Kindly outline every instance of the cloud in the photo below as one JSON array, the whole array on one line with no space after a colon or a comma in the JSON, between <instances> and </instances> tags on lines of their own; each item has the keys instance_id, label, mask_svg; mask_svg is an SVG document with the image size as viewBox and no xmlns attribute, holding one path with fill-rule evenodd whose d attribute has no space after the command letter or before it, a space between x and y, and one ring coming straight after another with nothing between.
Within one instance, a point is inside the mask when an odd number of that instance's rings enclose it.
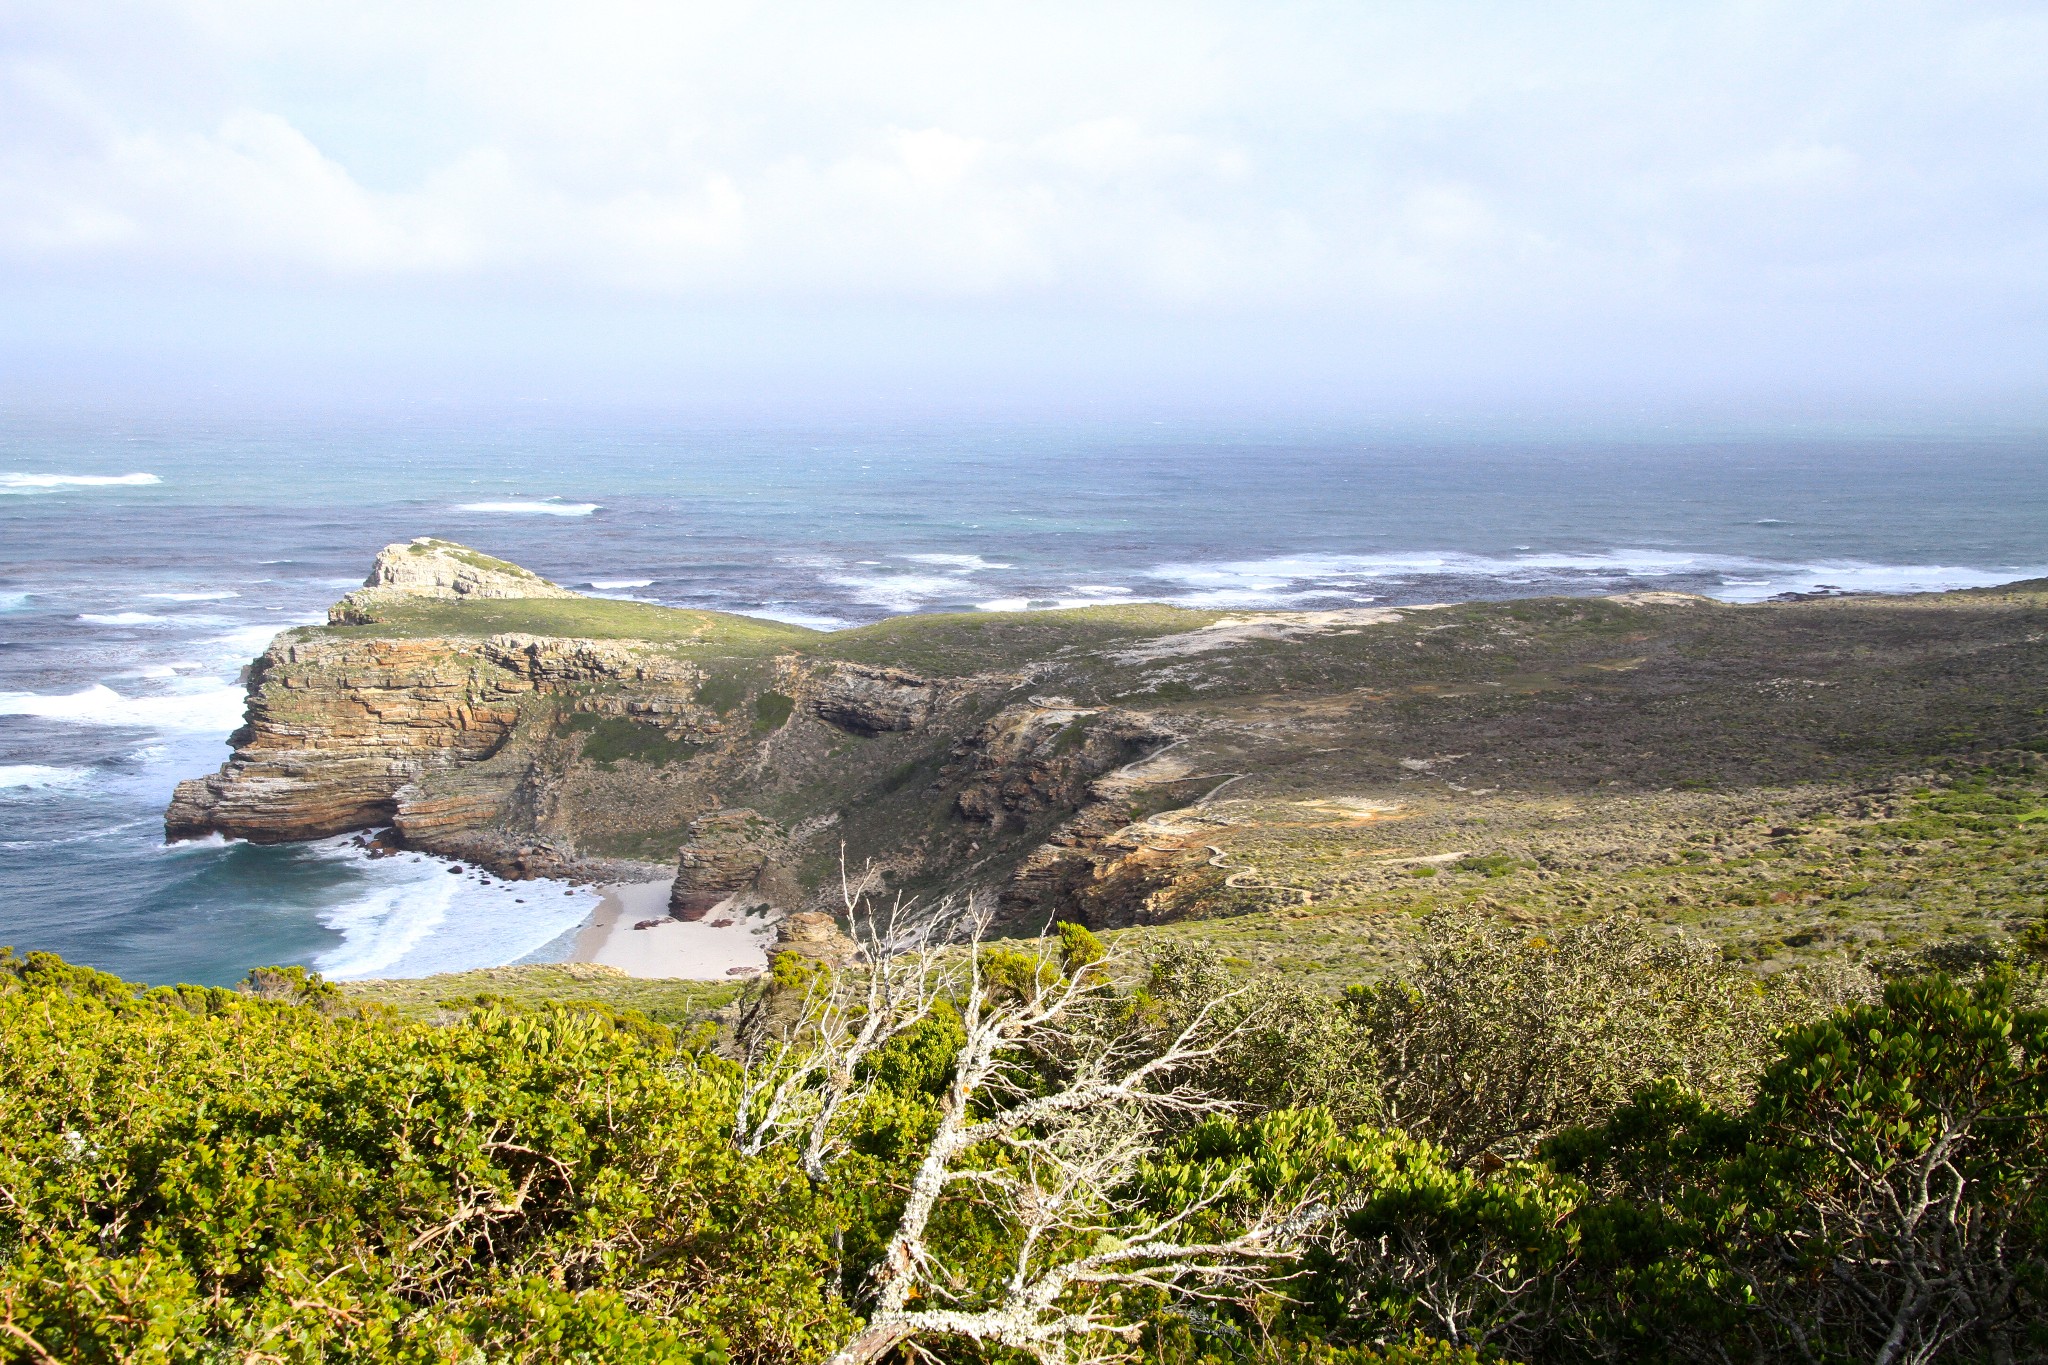
<instances>
[{"instance_id":1,"label":"cloud","mask_svg":"<svg viewBox=\"0 0 2048 1365\"><path fill-rule=\"evenodd\" d=\"M130 0L116 8L24 0L0 65L0 263L59 288L118 290L142 279L235 288L438 290L521 298L769 310L943 306L1256 319L1371 331L1465 328L1473 346L1492 336L1702 327L1732 347L1742 335L1955 327L1974 314L2038 343L2048 235L2038 207L2048 186L2048 22L2025 4L1472 4L1384 7L1305 3L739 5L598 0L583 5L222 0Z\"/></svg>"}]
</instances>

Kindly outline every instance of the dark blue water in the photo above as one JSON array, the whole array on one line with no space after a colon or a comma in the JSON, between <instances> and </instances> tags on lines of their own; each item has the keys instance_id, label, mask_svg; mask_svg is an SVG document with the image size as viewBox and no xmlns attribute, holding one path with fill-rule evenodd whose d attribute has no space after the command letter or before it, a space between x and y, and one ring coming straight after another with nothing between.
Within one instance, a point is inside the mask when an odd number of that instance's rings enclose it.
<instances>
[{"instance_id":1,"label":"dark blue water","mask_svg":"<svg viewBox=\"0 0 2048 1365\"><path fill-rule=\"evenodd\" d=\"M277 628L318 618L388 541L449 536L592 590L834 626L906 611L1010 609L1133 599L1231 607L1318 607L1656 587L1752 600L1825 586L1868 591L1936 590L2048 574L2048 441L2025 434L1973 439L1507 440L1202 426L732 427L595 416L118 421L79 415L0 417L0 942L49 950L141 980L228 981L258 962L305 961L339 974L404 974L505 962L553 942L587 910L589 895L490 886L429 859L364 860L342 841L295 849L160 844L159 813L175 781L217 766L241 711L236 672Z\"/></svg>"}]
</instances>

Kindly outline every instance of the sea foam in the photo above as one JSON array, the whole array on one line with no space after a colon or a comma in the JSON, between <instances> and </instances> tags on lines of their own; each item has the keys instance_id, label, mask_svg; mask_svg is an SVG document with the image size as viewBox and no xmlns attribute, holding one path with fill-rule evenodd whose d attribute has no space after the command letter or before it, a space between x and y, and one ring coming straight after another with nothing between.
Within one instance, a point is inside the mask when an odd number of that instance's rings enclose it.
<instances>
[{"instance_id":1,"label":"sea foam","mask_svg":"<svg viewBox=\"0 0 2048 1365\"><path fill-rule=\"evenodd\" d=\"M995 599L975 603L976 609L989 612L1012 612L1050 610L1063 610L1084 607L1108 605L1129 600L1121 597L1107 599L1101 596L1083 596L1035 597L1015 597Z\"/></svg>"},{"instance_id":2,"label":"sea foam","mask_svg":"<svg viewBox=\"0 0 2048 1365\"><path fill-rule=\"evenodd\" d=\"M77 619L92 624L116 626L159 625L173 624L173 618L137 611L125 611L112 613L84 613Z\"/></svg>"},{"instance_id":3,"label":"sea foam","mask_svg":"<svg viewBox=\"0 0 2048 1365\"><path fill-rule=\"evenodd\" d=\"M556 501L501 500L459 504L453 510L474 513L529 514L564 516L588 516L601 508L599 503L567 503Z\"/></svg>"},{"instance_id":4,"label":"sea foam","mask_svg":"<svg viewBox=\"0 0 2048 1365\"><path fill-rule=\"evenodd\" d=\"M501 965L527 956L585 920L600 898L597 891L550 880L511 882L479 879L475 874L450 875L454 864L421 855L372 859L345 838L313 845L321 856L347 862L366 885L362 893L319 912L319 920L343 939L314 963L324 974L339 979L379 976L412 977Z\"/></svg>"},{"instance_id":5,"label":"sea foam","mask_svg":"<svg viewBox=\"0 0 2048 1365\"><path fill-rule=\"evenodd\" d=\"M834 631L847 628L855 623L848 620L807 610L794 604L773 602L747 609L743 614L763 619L773 620L821 631Z\"/></svg>"},{"instance_id":6,"label":"sea foam","mask_svg":"<svg viewBox=\"0 0 2048 1365\"><path fill-rule=\"evenodd\" d=\"M162 730L228 733L241 725L245 706L244 690L238 686L215 684L178 694L127 698L103 684L96 684L69 694L0 693L0 715L15 715L83 725L142 727Z\"/></svg>"},{"instance_id":7,"label":"sea foam","mask_svg":"<svg viewBox=\"0 0 2048 1365\"><path fill-rule=\"evenodd\" d=\"M33 764L16 764L12 765L0 765L0 789L39 789L72 785L85 780L90 775L87 769Z\"/></svg>"},{"instance_id":8,"label":"sea foam","mask_svg":"<svg viewBox=\"0 0 2048 1365\"><path fill-rule=\"evenodd\" d=\"M933 553L901 554L896 557L907 561L951 568L962 573L1011 568L1010 564L991 561L977 554Z\"/></svg>"},{"instance_id":9,"label":"sea foam","mask_svg":"<svg viewBox=\"0 0 2048 1365\"><path fill-rule=\"evenodd\" d=\"M214 646L215 659L219 663L238 665L252 660L266 651L274 638L284 630L297 626L316 624L320 618L302 617L281 622L242 626L223 635L205 637L197 643Z\"/></svg>"},{"instance_id":10,"label":"sea foam","mask_svg":"<svg viewBox=\"0 0 2048 1365\"><path fill-rule=\"evenodd\" d=\"M1643 548L1593 552L1534 552L1501 557L1457 552L1414 552L1377 555L1290 555L1210 563L1168 563L1146 570L1147 576L1179 587L1167 600L1183 605L1222 607L1287 607L1334 599L1360 603L1397 594L1443 600L1507 589L1518 595L1628 591L1648 587L1671 587L1735 602L1757 602L1783 594L1825 591L1903 593L1985 587L2048 573L2048 569L2021 566L1988 569L1933 565L1884 565L1844 560L1801 563Z\"/></svg>"},{"instance_id":11,"label":"sea foam","mask_svg":"<svg viewBox=\"0 0 2048 1365\"><path fill-rule=\"evenodd\" d=\"M970 586L962 577L909 574L882 574L878 575L830 575L825 580L828 584L848 590L852 600L903 613L914 612L931 603L958 599Z\"/></svg>"},{"instance_id":12,"label":"sea foam","mask_svg":"<svg viewBox=\"0 0 2048 1365\"><path fill-rule=\"evenodd\" d=\"M0 472L0 493L38 493L73 487L139 486L161 484L160 476L150 473L133 473L122 475L91 475Z\"/></svg>"}]
</instances>

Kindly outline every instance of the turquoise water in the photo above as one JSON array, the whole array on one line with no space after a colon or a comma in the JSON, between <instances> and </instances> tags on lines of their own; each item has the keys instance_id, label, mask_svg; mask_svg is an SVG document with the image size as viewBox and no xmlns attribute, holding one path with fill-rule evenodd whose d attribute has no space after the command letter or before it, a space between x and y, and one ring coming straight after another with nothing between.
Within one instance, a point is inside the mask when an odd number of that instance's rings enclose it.
<instances>
[{"instance_id":1,"label":"turquoise water","mask_svg":"<svg viewBox=\"0 0 2048 1365\"><path fill-rule=\"evenodd\" d=\"M455 538L591 591L838 626L905 611L1007 609L1135 599L1230 607L1329 606L1667 587L1753 601L1790 591L1936 590L2048 574L2048 442L2039 437L1549 441L1167 424L722 427L645 418L545 413L486 419L433 414L383 418L114 421L89 415L0 416L0 942L46 949L137 979L227 982L259 962L304 961L336 974L407 974L488 965L547 950L588 911L589 893L539 884L505 885L426 857L368 861L345 840L294 848L160 844L160 810L175 781L216 767L242 710L236 672L282 626L317 619L386 542L429 534Z\"/></svg>"}]
</instances>

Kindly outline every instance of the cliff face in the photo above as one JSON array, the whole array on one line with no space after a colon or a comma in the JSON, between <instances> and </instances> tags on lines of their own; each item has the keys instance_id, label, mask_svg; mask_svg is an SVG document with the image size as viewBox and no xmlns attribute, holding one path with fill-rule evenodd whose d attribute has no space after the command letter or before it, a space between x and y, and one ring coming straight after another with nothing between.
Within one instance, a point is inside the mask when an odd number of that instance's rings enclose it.
<instances>
[{"instance_id":1,"label":"cliff face","mask_svg":"<svg viewBox=\"0 0 2048 1365\"><path fill-rule=\"evenodd\" d=\"M807 709L820 720L859 735L868 736L915 730L930 719L943 694L939 684L903 670L842 664L831 669L810 690Z\"/></svg>"},{"instance_id":2,"label":"cliff face","mask_svg":"<svg viewBox=\"0 0 2048 1365\"><path fill-rule=\"evenodd\" d=\"M166 814L166 834L174 840L216 832L257 842L302 841L389 823L415 846L432 847L502 824L519 794L521 782L481 770L539 710L536 701L608 688L631 690L631 701L649 713L664 713L688 729L699 675L691 665L613 642L502 634L484 639L307 639L289 633L274 642L250 671L247 722L232 739L236 752L217 774L181 783Z\"/></svg>"},{"instance_id":3,"label":"cliff face","mask_svg":"<svg viewBox=\"0 0 2048 1365\"><path fill-rule=\"evenodd\" d=\"M174 839L215 832L266 843L310 839L393 822L400 790L433 767L486 758L505 742L518 718L518 692L490 685L479 672L481 650L450 640L297 641L285 635L274 642L250 670L247 721L232 739L236 753L218 774L181 783L166 815L167 834Z\"/></svg>"},{"instance_id":4,"label":"cliff face","mask_svg":"<svg viewBox=\"0 0 2048 1365\"><path fill-rule=\"evenodd\" d=\"M475 612L529 610L516 591L539 583L549 611L600 620L613 608L516 575L476 576L455 546L387 548L368 587L335 608L346 626L282 634L250 670L248 716L221 771L182 783L165 816L170 839L218 833L260 842L289 842L387 826L384 842L479 862L504 875L644 876L673 867L672 914L694 919L732 895L756 896L786 908L831 902L841 848L899 879L946 876L979 861L986 875L1024 860L1041 836L1094 800L1092 782L1174 738L1135 710L1025 697L1028 671L930 677L911 668L816 656L769 641L718 636L719 622L675 639L605 639L526 632L408 634L424 619L441 627L502 619ZM672 625L668 615L645 618L652 634Z\"/></svg>"},{"instance_id":5,"label":"cliff face","mask_svg":"<svg viewBox=\"0 0 2048 1365\"><path fill-rule=\"evenodd\" d=\"M670 915L686 921L701 919L712 907L736 894L755 893L772 902L790 906L799 894L785 871L791 862L789 841L775 823L750 808L718 811L692 821L679 854L670 899Z\"/></svg>"}]
</instances>

